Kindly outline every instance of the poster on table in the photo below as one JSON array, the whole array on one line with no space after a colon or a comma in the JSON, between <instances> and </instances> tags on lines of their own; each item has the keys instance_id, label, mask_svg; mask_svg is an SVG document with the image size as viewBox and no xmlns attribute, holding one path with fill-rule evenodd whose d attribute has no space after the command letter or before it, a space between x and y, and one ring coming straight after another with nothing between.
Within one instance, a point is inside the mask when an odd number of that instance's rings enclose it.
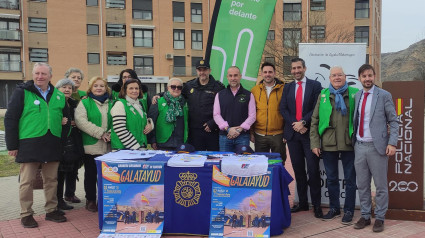
<instances>
[{"instance_id":1,"label":"poster on table","mask_svg":"<svg viewBox=\"0 0 425 238\"><path fill-rule=\"evenodd\" d=\"M306 73L307 78L320 82L323 88L328 88L330 83L329 78L330 72L330 68L334 66L341 66L343 69L346 76L347 83L351 86L361 89L362 85L358 79L358 70L360 66L366 63L366 47L367 47L366 43L299 43L299 57L305 60L307 70Z\"/></svg>"},{"instance_id":2,"label":"poster on table","mask_svg":"<svg viewBox=\"0 0 425 238\"><path fill-rule=\"evenodd\" d=\"M135 237L160 238L163 230L164 212L164 164L152 162L130 162L126 163L102 162L102 172L103 188L98 188L103 190L103 225L101 233L98 237Z\"/></svg>"},{"instance_id":3,"label":"poster on table","mask_svg":"<svg viewBox=\"0 0 425 238\"><path fill-rule=\"evenodd\" d=\"M227 86L227 69L231 66L238 66L241 72L241 83L246 89L250 90L256 83L260 64L270 24L274 11L276 0L217 0L216 3L210 29L206 54L206 59L210 61L211 73L216 80L218 80Z\"/></svg>"},{"instance_id":4,"label":"poster on table","mask_svg":"<svg viewBox=\"0 0 425 238\"><path fill-rule=\"evenodd\" d=\"M258 176L246 177L241 177L226 175L220 171L220 167L213 165L213 175L211 209L209 238L232 237L270 237L271 206L272 188L272 170L268 169L266 174Z\"/></svg>"}]
</instances>

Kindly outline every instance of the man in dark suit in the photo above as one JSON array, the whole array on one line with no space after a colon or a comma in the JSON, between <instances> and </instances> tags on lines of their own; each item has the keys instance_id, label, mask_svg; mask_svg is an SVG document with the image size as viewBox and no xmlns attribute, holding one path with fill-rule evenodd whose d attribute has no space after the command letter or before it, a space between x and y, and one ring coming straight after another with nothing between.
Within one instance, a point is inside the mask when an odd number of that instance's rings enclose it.
<instances>
[{"instance_id":1,"label":"man in dark suit","mask_svg":"<svg viewBox=\"0 0 425 238\"><path fill-rule=\"evenodd\" d=\"M285 123L284 132L284 138L287 142L288 147L297 185L297 189L299 200L299 204L295 205L291 208L291 212L305 211L309 210L307 194L307 188L309 185L311 199L314 209L314 214L316 218L324 217L320 206L321 202L321 181L319 169L319 159L310 149L309 129L312 115L318 96L322 88L320 83L306 78L305 75L306 70L305 61L300 58L293 58L291 65L291 74L294 76L295 80L284 87L280 107L280 112L284 118ZM304 168L307 162L307 174Z\"/></svg>"},{"instance_id":2,"label":"man in dark suit","mask_svg":"<svg viewBox=\"0 0 425 238\"><path fill-rule=\"evenodd\" d=\"M388 156L395 155L398 137L398 122L392 97L390 93L374 85L375 75L375 70L370 64L364 64L359 69L359 78L364 88L355 94L354 126L353 144L355 151L355 168L357 176L357 183L360 201L361 211L361 217L354 226L355 229L362 229L366 226L371 224L371 208L372 204L371 193L371 179L373 178L376 189L375 206L375 222L373 228L373 232L380 232L384 230L384 221L386 212L388 208L388 184L387 180L388 160Z\"/></svg>"}]
</instances>

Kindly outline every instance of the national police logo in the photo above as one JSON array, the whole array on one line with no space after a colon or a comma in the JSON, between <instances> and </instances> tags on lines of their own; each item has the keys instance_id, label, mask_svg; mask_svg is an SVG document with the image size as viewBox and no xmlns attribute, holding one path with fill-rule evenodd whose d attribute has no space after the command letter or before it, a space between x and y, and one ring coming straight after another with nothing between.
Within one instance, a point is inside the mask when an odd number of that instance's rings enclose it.
<instances>
[{"instance_id":1,"label":"national police logo","mask_svg":"<svg viewBox=\"0 0 425 238\"><path fill-rule=\"evenodd\" d=\"M191 95L194 91L194 88L193 87L190 91Z\"/></svg>"},{"instance_id":2,"label":"national police logo","mask_svg":"<svg viewBox=\"0 0 425 238\"><path fill-rule=\"evenodd\" d=\"M174 191L175 202L185 207L189 207L195 205L199 203L199 199L201 195L201 191L200 187L199 182L195 181L197 178L197 174L195 173L190 173L189 171L185 173L180 173L179 176L181 180L176 182L176 185Z\"/></svg>"}]
</instances>

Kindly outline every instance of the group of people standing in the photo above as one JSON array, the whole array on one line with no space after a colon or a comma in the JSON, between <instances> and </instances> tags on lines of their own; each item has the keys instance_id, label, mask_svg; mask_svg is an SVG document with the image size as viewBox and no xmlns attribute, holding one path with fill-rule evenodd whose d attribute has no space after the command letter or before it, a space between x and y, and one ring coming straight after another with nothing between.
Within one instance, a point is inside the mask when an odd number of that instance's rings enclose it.
<instances>
[{"instance_id":1,"label":"group of people standing","mask_svg":"<svg viewBox=\"0 0 425 238\"><path fill-rule=\"evenodd\" d=\"M340 215L338 170L338 158L342 159L346 184L346 198L342 223L351 223L354 211L356 184L356 172L361 203L362 217L354 226L359 229L370 224L371 201L370 194L370 181L373 176L377 188L375 232L382 230L388 199L386 178L387 156L394 154L397 140L397 125L394 107L390 94L374 85L375 73L371 65L363 65L359 70L359 79L363 86L363 90L348 87L342 67L332 67L330 75L330 87L322 90L321 84L305 77L306 68L304 60L295 57L291 64L291 73L295 78L294 82L285 85L275 77L275 65L266 62L261 65L261 82L249 91L241 85L241 73L238 67L232 66L227 71L228 87L212 77L209 63L201 59L196 66L197 78L184 83L180 78L171 78L167 85L167 91L150 99L146 85L141 83L133 69L122 70L118 82L110 89L107 81L100 76L89 79L87 91L78 90L84 78L82 70L72 68L67 71L64 79L58 81L55 88L51 83L52 69L47 63L35 63L33 71L33 80L18 86L11 98L5 118L6 141L9 152L21 164L20 179L21 222L24 227L38 227L37 223L32 216L32 184L37 170L41 168L46 199L46 219L58 222L67 221L62 210L73 209L65 201L77 203L82 201L75 195L75 186L79 168L84 164L84 185L86 196L86 210L97 212L96 194L97 174L95 158L112 150L128 149L145 150L150 143L153 149L174 150L181 144L188 143L194 146L195 150L232 151L239 145L249 146L250 140L255 146L255 151L281 153L282 161L286 161L286 143L288 148L296 178L299 203L292 208L292 212L308 210L307 189L309 185L315 216L326 220ZM319 155L324 160L330 197L330 211L324 216L321 209L321 191L319 167ZM66 183L65 197L62 191Z\"/></svg>"},{"instance_id":2,"label":"group of people standing","mask_svg":"<svg viewBox=\"0 0 425 238\"><path fill-rule=\"evenodd\" d=\"M363 86L361 90L348 86L345 73L341 67L335 66L330 69L330 84L328 88L323 89L319 83L305 77L306 68L304 60L297 58L292 60L291 71L295 80L284 87L280 109L285 121L284 137L287 142L289 152L296 179L299 203L292 207L291 212L305 211L309 210L307 194L307 188L310 187L310 195L315 217L325 220L330 220L341 216L340 199L340 186L337 161L341 160L344 173L345 191L344 214L341 221L344 224L351 224L353 219L357 188L359 193L361 212L361 217L354 225L354 229L362 229L371 224L372 199L371 194L371 179L373 178L376 188L374 232L381 232L384 228L385 215L388 208L388 185L387 181L388 157L395 154L398 132L398 124L394 105L390 93L374 85L376 76L374 68L368 64L362 65L358 71L359 80ZM319 156L323 159L327 180L330 208L327 214L323 215L321 207L321 182L319 168Z\"/></svg>"}]
</instances>

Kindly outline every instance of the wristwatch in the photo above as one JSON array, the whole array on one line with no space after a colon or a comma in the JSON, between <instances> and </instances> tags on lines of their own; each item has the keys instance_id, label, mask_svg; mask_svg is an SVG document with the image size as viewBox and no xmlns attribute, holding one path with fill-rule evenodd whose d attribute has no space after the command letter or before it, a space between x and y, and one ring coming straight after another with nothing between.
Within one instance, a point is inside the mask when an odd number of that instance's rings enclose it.
<instances>
[{"instance_id":1,"label":"wristwatch","mask_svg":"<svg viewBox=\"0 0 425 238\"><path fill-rule=\"evenodd\" d=\"M300 120L301 123L305 126L306 125L306 121L304 120Z\"/></svg>"}]
</instances>

